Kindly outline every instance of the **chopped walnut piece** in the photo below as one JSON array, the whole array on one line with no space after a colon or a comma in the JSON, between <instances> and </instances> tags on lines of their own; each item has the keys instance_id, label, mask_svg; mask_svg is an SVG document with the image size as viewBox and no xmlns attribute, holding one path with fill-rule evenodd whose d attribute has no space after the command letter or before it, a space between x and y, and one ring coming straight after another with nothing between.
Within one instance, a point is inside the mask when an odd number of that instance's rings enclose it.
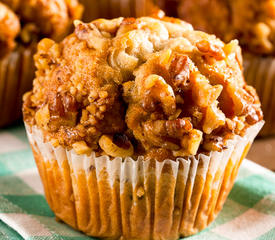
<instances>
[{"instance_id":1,"label":"chopped walnut piece","mask_svg":"<svg viewBox=\"0 0 275 240\"><path fill-rule=\"evenodd\" d=\"M183 136L181 140L181 142L182 150L177 151L173 151L173 155L176 157L184 156L195 155L197 152L201 142L203 135L203 134L201 131L194 129L188 134Z\"/></svg>"},{"instance_id":2,"label":"chopped walnut piece","mask_svg":"<svg viewBox=\"0 0 275 240\"><path fill-rule=\"evenodd\" d=\"M80 155L83 154L89 155L91 152L91 148L87 146L87 144L83 141L78 141L80 142L76 142L72 144L72 146L76 153Z\"/></svg>"},{"instance_id":3,"label":"chopped walnut piece","mask_svg":"<svg viewBox=\"0 0 275 240\"><path fill-rule=\"evenodd\" d=\"M169 72L172 78L172 80L170 84L172 85L173 89L177 90L182 89L180 88L186 89L188 88L190 75L189 58L185 55L176 55L173 59L169 68Z\"/></svg>"},{"instance_id":4,"label":"chopped walnut piece","mask_svg":"<svg viewBox=\"0 0 275 240\"><path fill-rule=\"evenodd\" d=\"M197 41L196 45L199 51L206 55L216 58L218 60L222 60L226 57L225 56L223 49L220 46L213 44L210 42L206 40L202 40L198 42Z\"/></svg>"},{"instance_id":5,"label":"chopped walnut piece","mask_svg":"<svg viewBox=\"0 0 275 240\"><path fill-rule=\"evenodd\" d=\"M103 135L99 140L99 144L102 150L107 154L113 157L123 157L132 156L134 151L133 147L131 143L128 139L127 137L119 137L115 135L113 137L108 135Z\"/></svg>"},{"instance_id":6,"label":"chopped walnut piece","mask_svg":"<svg viewBox=\"0 0 275 240\"><path fill-rule=\"evenodd\" d=\"M47 129L47 124L49 123L50 119L50 112L48 106L48 104L44 106L37 111L35 115L35 120L37 125L43 129Z\"/></svg>"},{"instance_id":7,"label":"chopped walnut piece","mask_svg":"<svg viewBox=\"0 0 275 240\"><path fill-rule=\"evenodd\" d=\"M207 135L205 138L205 140L203 142L203 148L208 151L221 151L223 148L224 143L222 137L216 136L211 136Z\"/></svg>"},{"instance_id":8,"label":"chopped walnut piece","mask_svg":"<svg viewBox=\"0 0 275 240\"><path fill-rule=\"evenodd\" d=\"M225 120L226 118L224 114L217 106L218 102L216 100L214 103L207 107L203 124L203 132L206 132L204 133L209 134L214 130L219 127L224 125L225 124Z\"/></svg>"},{"instance_id":9,"label":"chopped walnut piece","mask_svg":"<svg viewBox=\"0 0 275 240\"><path fill-rule=\"evenodd\" d=\"M97 50L104 49L106 49L109 45L109 40L103 36L99 30L97 29L95 25L91 23L92 24L86 25L88 24L83 24L79 21L75 22L76 27L75 32L76 36L81 40L87 41L86 42L89 48L93 48Z\"/></svg>"},{"instance_id":10,"label":"chopped walnut piece","mask_svg":"<svg viewBox=\"0 0 275 240\"><path fill-rule=\"evenodd\" d=\"M190 77L190 81L192 86L192 98L195 103L199 106L202 107L206 107L210 105L218 98L221 93L223 89L222 85L216 85L212 86L208 80L202 75L198 73L192 73Z\"/></svg>"},{"instance_id":11,"label":"chopped walnut piece","mask_svg":"<svg viewBox=\"0 0 275 240\"><path fill-rule=\"evenodd\" d=\"M144 83L145 92L143 101L142 105L146 111L151 111L155 108L157 103L161 103L164 112L168 115L172 114L174 113L176 109L175 96L173 91L170 85L168 85L162 77L157 75L149 75L151 76L147 77Z\"/></svg>"}]
</instances>

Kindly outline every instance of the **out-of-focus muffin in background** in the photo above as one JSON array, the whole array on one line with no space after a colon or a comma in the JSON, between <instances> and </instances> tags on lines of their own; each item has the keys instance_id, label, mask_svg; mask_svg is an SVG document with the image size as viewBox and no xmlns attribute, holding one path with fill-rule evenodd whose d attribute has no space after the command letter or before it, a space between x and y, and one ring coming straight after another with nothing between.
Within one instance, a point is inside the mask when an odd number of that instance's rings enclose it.
<instances>
[{"instance_id":1,"label":"out-of-focus muffin in background","mask_svg":"<svg viewBox=\"0 0 275 240\"><path fill-rule=\"evenodd\" d=\"M242 48L244 57L244 74L247 82L255 87L261 100L266 123L261 133L263 136L275 134L275 69L275 0L222 0L180 0L178 7L178 16L191 23L197 29L212 33L216 35L223 40L227 42L233 39L238 39Z\"/></svg>"},{"instance_id":2,"label":"out-of-focus muffin in background","mask_svg":"<svg viewBox=\"0 0 275 240\"><path fill-rule=\"evenodd\" d=\"M73 20L81 18L83 7L77 0L38 0L34 1L30 0L0 0L0 127L8 125L21 118L22 99L22 95L31 88L34 75L33 55L36 50L37 42L45 37L49 37L58 41L68 34L71 29Z\"/></svg>"}]
</instances>

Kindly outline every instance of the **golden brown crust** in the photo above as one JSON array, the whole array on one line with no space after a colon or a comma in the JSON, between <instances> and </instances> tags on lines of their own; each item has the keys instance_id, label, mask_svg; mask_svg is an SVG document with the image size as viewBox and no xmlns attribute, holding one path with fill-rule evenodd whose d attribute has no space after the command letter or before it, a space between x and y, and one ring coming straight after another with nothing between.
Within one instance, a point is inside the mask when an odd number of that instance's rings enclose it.
<instances>
[{"instance_id":1,"label":"golden brown crust","mask_svg":"<svg viewBox=\"0 0 275 240\"><path fill-rule=\"evenodd\" d=\"M46 132L50 139L57 145L76 148L82 153L89 148L100 151L98 142L101 137L118 133L127 136L135 147L135 153L153 154L159 148L166 149L171 157L193 155L201 151L221 150L226 144L226 140L237 134L241 135L246 128L261 120L262 115L258 98L252 88L246 85L242 76L240 48L235 41L225 44L213 36L193 30L190 25L180 20L169 18L157 19L145 17L136 19L132 18L107 20L103 19L96 20L88 24L77 22L75 32L58 44L47 38L40 42L35 59L37 70L33 90L25 98L24 110L25 122L37 125ZM108 151L115 154L122 149L118 149ZM111 138L103 137L107 141ZM167 152L160 155L167 156Z\"/></svg>"},{"instance_id":2,"label":"golden brown crust","mask_svg":"<svg viewBox=\"0 0 275 240\"><path fill-rule=\"evenodd\" d=\"M240 44L247 50L254 53L260 54L275 55L275 0L264 0L260 1L254 0L206 0L202 1L198 0L181 0L178 12L180 17L191 23L195 28L215 34L226 42L236 38L240 40ZM205 10L207 9L211 9L211 11Z\"/></svg>"},{"instance_id":3,"label":"golden brown crust","mask_svg":"<svg viewBox=\"0 0 275 240\"><path fill-rule=\"evenodd\" d=\"M0 57L5 55L8 52L12 50L15 46L15 39L18 34L20 30L20 23L18 17L13 13L11 9L10 9L5 5L0 2Z\"/></svg>"}]
</instances>

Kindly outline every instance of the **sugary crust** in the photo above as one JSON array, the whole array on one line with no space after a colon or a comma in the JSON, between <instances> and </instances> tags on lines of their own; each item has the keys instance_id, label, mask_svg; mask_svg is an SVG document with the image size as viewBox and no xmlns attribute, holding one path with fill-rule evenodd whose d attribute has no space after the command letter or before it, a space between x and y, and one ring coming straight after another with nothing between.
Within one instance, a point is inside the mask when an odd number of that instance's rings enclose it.
<instances>
[{"instance_id":1,"label":"sugary crust","mask_svg":"<svg viewBox=\"0 0 275 240\"><path fill-rule=\"evenodd\" d=\"M0 2L0 57L4 56L7 52L11 51L15 46L15 39L18 34L20 30L20 23L18 17L14 14L12 10L10 9L5 5Z\"/></svg>"},{"instance_id":2,"label":"sugary crust","mask_svg":"<svg viewBox=\"0 0 275 240\"><path fill-rule=\"evenodd\" d=\"M157 19L144 17L139 19L129 18L121 18L110 20L100 19L87 24L76 22L75 32L58 44L48 39L41 40L35 59L37 70L33 90L26 95L23 109L26 123L37 125L46 132L50 140L55 144L75 149L80 153L88 153L89 149L106 152L112 156L126 154L131 155L129 150L114 144L111 149L99 141L104 136L105 142L120 134L121 141L130 141L135 149L134 154L144 154L151 158L162 156L171 158L181 156L194 155L202 151L222 150L226 145L226 141L236 134L242 135L246 128L254 124L262 119L259 100L253 88L246 85L242 76L240 49L236 41L225 44L213 36L193 30L191 25L177 19L169 18Z\"/></svg>"},{"instance_id":3,"label":"sugary crust","mask_svg":"<svg viewBox=\"0 0 275 240\"><path fill-rule=\"evenodd\" d=\"M243 48L253 53L268 55L275 55L275 0L264 0L260 1L256 0L203 0L205 1L197 0L181 0L178 10L179 16L192 24L196 28L210 33L214 33L225 41L229 41L236 38L239 40ZM211 11L207 11L206 9L211 9Z\"/></svg>"}]
</instances>

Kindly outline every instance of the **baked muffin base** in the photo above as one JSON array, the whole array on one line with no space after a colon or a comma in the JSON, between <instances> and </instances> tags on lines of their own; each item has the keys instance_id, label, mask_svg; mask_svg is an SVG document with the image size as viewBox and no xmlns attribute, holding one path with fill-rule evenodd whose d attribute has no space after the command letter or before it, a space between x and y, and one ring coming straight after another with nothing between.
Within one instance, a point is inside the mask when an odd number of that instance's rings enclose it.
<instances>
[{"instance_id":1,"label":"baked muffin base","mask_svg":"<svg viewBox=\"0 0 275 240\"><path fill-rule=\"evenodd\" d=\"M130 158L116 158L112 160L107 156L95 157L94 152L90 156L84 155L77 155L73 150L69 151L62 147L54 148L49 142L45 142L43 133L35 127L26 126L28 135L43 184L47 201L57 217L74 228L94 237L113 239L151 239L177 239L181 236L189 236L203 229L214 220L221 209L233 185L240 165L256 135L264 123L260 122L248 129L244 137L236 136L228 145L227 149L221 152L211 152L209 156L201 154L196 157L192 156L187 159L179 158L175 161L167 160L160 162L153 160L145 160L140 156L136 161Z\"/></svg>"}]
</instances>

